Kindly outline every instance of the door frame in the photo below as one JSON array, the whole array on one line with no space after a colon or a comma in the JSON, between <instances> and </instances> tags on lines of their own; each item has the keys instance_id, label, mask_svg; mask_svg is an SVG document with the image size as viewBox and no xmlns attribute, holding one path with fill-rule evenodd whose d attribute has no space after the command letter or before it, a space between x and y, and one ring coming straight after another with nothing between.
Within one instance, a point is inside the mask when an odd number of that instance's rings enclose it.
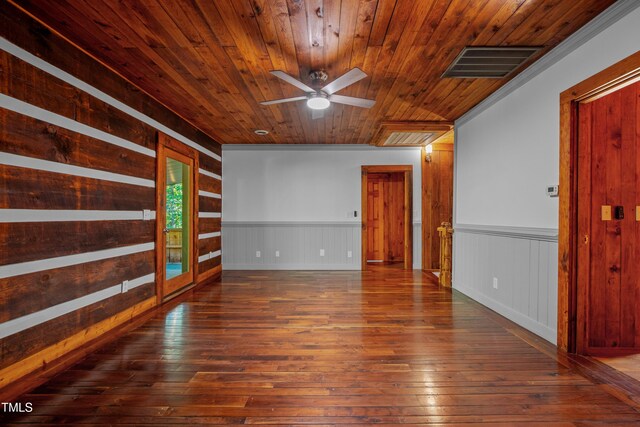
<instances>
[{"instance_id":1,"label":"door frame","mask_svg":"<svg viewBox=\"0 0 640 427\"><path fill-rule=\"evenodd\" d=\"M180 294L194 286L198 276L198 245L197 247L199 209L196 194L198 190L199 160L198 152L194 149L163 133L158 132L157 146L156 177L156 298L158 304ZM192 162L191 187L189 198L189 204L191 213L190 248L190 268L193 274L191 283L185 283L183 287L165 295L164 286L166 272L164 267L166 248L165 234L163 230L166 217L165 207L163 203L166 183L166 155L169 150L187 158Z\"/></svg>"},{"instance_id":2,"label":"door frame","mask_svg":"<svg viewBox=\"0 0 640 427\"><path fill-rule=\"evenodd\" d=\"M413 165L363 165L361 168L361 209L362 225L361 267L363 272L367 270L367 202L367 186L369 173L403 173L404 187L404 270L411 270L413 267L413 226L412 222L413 202Z\"/></svg>"},{"instance_id":3,"label":"door frame","mask_svg":"<svg viewBox=\"0 0 640 427\"><path fill-rule=\"evenodd\" d=\"M558 261L558 321L557 344L560 349L570 352L582 353L585 349L584 337L586 333L584 321L584 303L586 295L584 287L578 287L578 277L584 275L580 271L588 266L578 266L578 251L584 244L578 235L578 168L577 108L581 101L597 99L630 84L640 81L640 50L630 56L564 91L560 96L560 141L559 208Z\"/></svg>"}]
</instances>

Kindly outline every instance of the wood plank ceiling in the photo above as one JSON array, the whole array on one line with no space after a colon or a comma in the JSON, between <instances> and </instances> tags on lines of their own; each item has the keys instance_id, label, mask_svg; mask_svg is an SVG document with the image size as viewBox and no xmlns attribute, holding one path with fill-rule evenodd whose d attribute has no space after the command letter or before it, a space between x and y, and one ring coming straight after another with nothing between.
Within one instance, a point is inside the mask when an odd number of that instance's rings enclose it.
<instances>
[{"instance_id":1,"label":"wood plank ceiling","mask_svg":"<svg viewBox=\"0 0 640 427\"><path fill-rule=\"evenodd\" d=\"M221 143L370 143L382 121L453 121L509 80L515 73L504 79L463 79L441 78L442 74L465 46L544 46L541 55L563 40L609 6L614 0L213 0L109 0L96 2L83 0L11 0L97 58ZM303 95L301 91L268 74L270 70L280 69L307 83L310 70L324 69L331 81L353 67L360 67L369 77L343 90L339 94L376 99L376 104L371 110L333 104L323 118L314 120L304 102L261 107L260 101ZM259 136L252 132L256 129L270 130L269 136Z\"/></svg>"}]
</instances>

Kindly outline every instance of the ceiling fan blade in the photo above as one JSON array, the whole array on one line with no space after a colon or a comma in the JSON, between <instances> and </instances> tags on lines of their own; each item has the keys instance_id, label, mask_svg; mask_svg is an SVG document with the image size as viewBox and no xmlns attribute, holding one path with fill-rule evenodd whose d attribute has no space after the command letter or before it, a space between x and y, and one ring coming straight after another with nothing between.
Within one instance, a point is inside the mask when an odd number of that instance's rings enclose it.
<instances>
[{"instance_id":1,"label":"ceiling fan blade","mask_svg":"<svg viewBox=\"0 0 640 427\"><path fill-rule=\"evenodd\" d=\"M280 70L274 70L270 72L271 74L296 87L308 93L315 93L316 91L312 88L308 86L286 73Z\"/></svg>"},{"instance_id":2,"label":"ceiling fan blade","mask_svg":"<svg viewBox=\"0 0 640 427\"><path fill-rule=\"evenodd\" d=\"M308 98L305 96L298 96L300 97L287 98L268 101L261 102L260 104L263 105L271 105L289 102L299 101L301 100L305 100Z\"/></svg>"},{"instance_id":3,"label":"ceiling fan blade","mask_svg":"<svg viewBox=\"0 0 640 427\"><path fill-rule=\"evenodd\" d=\"M335 80L323 87L321 90L330 95L360 80L368 76L364 72L356 67L339 77Z\"/></svg>"},{"instance_id":4,"label":"ceiling fan blade","mask_svg":"<svg viewBox=\"0 0 640 427\"><path fill-rule=\"evenodd\" d=\"M332 95L329 100L336 103L349 105L364 108L371 108L375 104L375 100L372 100L339 95Z\"/></svg>"},{"instance_id":5,"label":"ceiling fan blade","mask_svg":"<svg viewBox=\"0 0 640 427\"><path fill-rule=\"evenodd\" d=\"M311 116L312 120L323 118L325 114L325 110L314 110L316 109L312 110Z\"/></svg>"}]
</instances>

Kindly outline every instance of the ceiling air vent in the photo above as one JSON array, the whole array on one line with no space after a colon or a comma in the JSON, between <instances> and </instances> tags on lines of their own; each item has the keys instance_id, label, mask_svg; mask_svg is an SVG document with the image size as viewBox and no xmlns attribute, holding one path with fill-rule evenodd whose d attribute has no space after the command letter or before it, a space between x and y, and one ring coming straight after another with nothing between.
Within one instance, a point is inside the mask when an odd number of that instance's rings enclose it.
<instances>
[{"instance_id":1,"label":"ceiling air vent","mask_svg":"<svg viewBox=\"0 0 640 427\"><path fill-rule=\"evenodd\" d=\"M408 147L423 146L433 142L448 132L453 128L453 123L446 121L388 121L381 123L370 144L375 146L396 147Z\"/></svg>"},{"instance_id":2,"label":"ceiling air vent","mask_svg":"<svg viewBox=\"0 0 640 427\"><path fill-rule=\"evenodd\" d=\"M435 134L431 132L392 132L383 143L384 146L419 146L425 144L425 140L426 141L433 139Z\"/></svg>"},{"instance_id":3,"label":"ceiling air vent","mask_svg":"<svg viewBox=\"0 0 640 427\"><path fill-rule=\"evenodd\" d=\"M445 72L442 77L460 78L501 78L505 77L512 72L541 49L540 47L465 47Z\"/></svg>"}]
</instances>

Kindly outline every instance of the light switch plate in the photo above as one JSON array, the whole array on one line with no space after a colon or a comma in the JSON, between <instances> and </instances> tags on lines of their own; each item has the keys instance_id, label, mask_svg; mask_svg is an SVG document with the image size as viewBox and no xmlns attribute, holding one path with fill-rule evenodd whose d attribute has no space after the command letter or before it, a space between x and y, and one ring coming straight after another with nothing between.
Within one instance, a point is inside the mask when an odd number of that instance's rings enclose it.
<instances>
[{"instance_id":1,"label":"light switch plate","mask_svg":"<svg viewBox=\"0 0 640 427\"><path fill-rule=\"evenodd\" d=\"M129 287L129 282L128 280L124 280L122 283L122 287L121 291L122 293L126 293L128 291Z\"/></svg>"},{"instance_id":2,"label":"light switch plate","mask_svg":"<svg viewBox=\"0 0 640 427\"><path fill-rule=\"evenodd\" d=\"M147 209L146 209L144 210L143 211L143 220L147 221L151 219L151 211Z\"/></svg>"},{"instance_id":3,"label":"light switch plate","mask_svg":"<svg viewBox=\"0 0 640 427\"><path fill-rule=\"evenodd\" d=\"M324 249L320 249L320 256L323 257L325 256L325 251Z\"/></svg>"},{"instance_id":4,"label":"light switch plate","mask_svg":"<svg viewBox=\"0 0 640 427\"><path fill-rule=\"evenodd\" d=\"M281 251L277 250L275 252L275 257L280 257L280 252Z\"/></svg>"},{"instance_id":5,"label":"light switch plate","mask_svg":"<svg viewBox=\"0 0 640 427\"><path fill-rule=\"evenodd\" d=\"M348 258L352 258L352 251L347 251L347 256Z\"/></svg>"},{"instance_id":6,"label":"light switch plate","mask_svg":"<svg viewBox=\"0 0 640 427\"><path fill-rule=\"evenodd\" d=\"M256 258L260 258L261 257L261 253L260 251L256 251Z\"/></svg>"},{"instance_id":7,"label":"light switch plate","mask_svg":"<svg viewBox=\"0 0 640 427\"><path fill-rule=\"evenodd\" d=\"M610 221L612 218L612 210L610 205L603 205L601 208L601 216L603 221Z\"/></svg>"},{"instance_id":8,"label":"light switch plate","mask_svg":"<svg viewBox=\"0 0 640 427\"><path fill-rule=\"evenodd\" d=\"M636 221L640 221L640 206L636 206L635 208L636 216Z\"/></svg>"}]
</instances>

